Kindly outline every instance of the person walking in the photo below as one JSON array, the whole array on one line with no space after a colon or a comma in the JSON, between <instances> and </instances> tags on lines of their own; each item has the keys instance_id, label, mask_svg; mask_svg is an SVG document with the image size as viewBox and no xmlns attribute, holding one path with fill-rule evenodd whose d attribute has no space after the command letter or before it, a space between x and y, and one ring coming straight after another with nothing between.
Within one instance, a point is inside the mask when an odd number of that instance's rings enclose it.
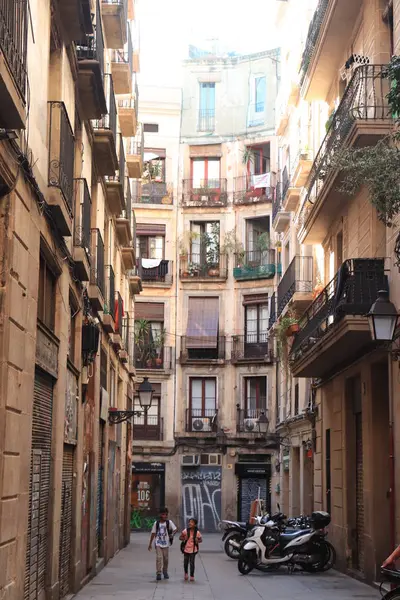
<instances>
[{"instance_id":1,"label":"person walking","mask_svg":"<svg viewBox=\"0 0 400 600\"><path fill-rule=\"evenodd\" d=\"M202 541L202 536L197 527L198 523L197 519L193 518L189 520L188 528L183 530L180 536L181 544L181 549L184 555L184 578L187 582L189 578L188 572L190 566L190 581L194 582L195 564L195 559L199 549L199 545Z\"/></svg>"},{"instance_id":2,"label":"person walking","mask_svg":"<svg viewBox=\"0 0 400 600\"><path fill-rule=\"evenodd\" d=\"M163 573L164 579L169 579L168 571L169 551L169 547L172 545L174 536L177 532L177 528L173 522L168 519L168 509L163 507L160 511L159 518L154 524L151 531L151 535L148 550L151 551L152 549L154 539L155 539L156 561L156 579L157 581L161 580L161 576Z\"/></svg>"}]
</instances>

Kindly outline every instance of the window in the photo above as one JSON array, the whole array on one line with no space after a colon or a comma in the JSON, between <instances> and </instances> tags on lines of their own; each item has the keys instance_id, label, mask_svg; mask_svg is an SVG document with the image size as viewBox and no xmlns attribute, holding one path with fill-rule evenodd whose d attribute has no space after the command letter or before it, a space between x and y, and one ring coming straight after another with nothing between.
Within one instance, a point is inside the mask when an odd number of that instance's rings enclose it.
<instances>
[{"instance_id":1,"label":"window","mask_svg":"<svg viewBox=\"0 0 400 600\"><path fill-rule=\"evenodd\" d=\"M114 366L111 366L110 371L110 407L116 407L116 397L115 390L116 376L116 372Z\"/></svg>"},{"instance_id":2,"label":"window","mask_svg":"<svg viewBox=\"0 0 400 600\"><path fill-rule=\"evenodd\" d=\"M299 413L299 384L298 381L295 385L294 392L294 415L298 415Z\"/></svg>"},{"instance_id":3,"label":"window","mask_svg":"<svg viewBox=\"0 0 400 600\"><path fill-rule=\"evenodd\" d=\"M255 83L255 94L254 92L255 100L255 112L257 113L264 112L265 108L266 86L266 79L265 75L260 77L256 77L254 81Z\"/></svg>"},{"instance_id":4,"label":"window","mask_svg":"<svg viewBox=\"0 0 400 600\"><path fill-rule=\"evenodd\" d=\"M137 256L141 258L148 259L158 259L162 260L164 258L164 254L165 240L164 236L158 235L160 236L138 236L136 240L136 248Z\"/></svg>"},{"instance_id":5,"label":"window","mask_svg":"<svg viewBox=\"0 0 400 600\"><path fill-rule=\"evenodd\" d=\"M69 303L69 310L68 333L68 358L73 364L75 360L75 347L76 325L76 318L79 311L77 304L73 296L70 294Z\"/></svg>"},{"instance_id":6,"label":"window","mask_svg":"<svg viewBox=\"0 0 400 600\"><path fill-rule=\"evenodd\" d=\"M252 418L257 419L261 413L266 411L267 405L266 399L267 391L267 378L263 376L261 377L248 377L244 379L244 391L245 411L246 415L245 418Z\"/></svg>"},{"instance_id":7,"label":"window","mask_svg":"<svg viewBox=\"0 0 400 600\"><path fill-rule=\"evenodd\" d=\"M219 266L220 242L220 224L217 220L210 222L191 222L190 228L191 232L191 262L200 265L207 264L208 267L215 265L215 266Z\"/></svg>"},{"instance_id":8,"label":"window","mask_svg":"<svg viewBox=\"0 0 400 600\"><path fill-rule=\"evenodd\" d=\"M144 166L143 177L144 181L142 191L142 196L146 196L149 191L149 186L152 183L165 183L165 173L166 169L165 164L165 157L157 157L159 158L154 158L145 162ZM145 149L145 153L149 150Z\"/></svg>"},{"instance_id":9,"label":"window","mask_svg":"<svg viewBox=\"0 0 400 600\"><path fill-rule=\"evenodd\" d=\"M135 363L137 368L147 368L151 369L158 368L163 368L164 360L164 355L165 333L163 320L155 320L142 318L135 321Z\"/></svg>"},{"instance_id":10,"label":"window","mask_svg":"<svg viewBox=\"0 0 400 600\"><path fill-rule=\"evenodd\" d=\"M204 188L209 189L220 189L220 158L199 158L197 159L192 159L191 167L192 171L192 177L191 175L193 189L200 189Z\"/></svg>"},{"instance_id":11,"label":"window","mask_svg":"<svg viewBox=\"0 0 400 600\"><path fill-rule=\"evenodd\" d=\"M263 254L268 254L263 251L269 246L268 218L264 217L265 218L253 219L246 219L246 237L248 256L249 261L255 260L260 261Z\"/></svg>"},{"instance_id":12,"label":"window","mask_svg":"<svg viewBox=\"0 0 400 600\"><path fill-rule=\"evenodd\" d=\"M199 131L213 131L215 126L215 83L200 83L200 90L199 95L200 99L199 108L199 118L198 127Z\"/></svg>"},{"instance_id":13,"label":"window","mask_svg":"<svg viewBox=\"0 0 400 600\"><path fill-rule=\"evenodd\" d=\"M40 254L39 284L38 297L38 319L50 330L54 331L55 323L55 306L56 284L56 277L51 270L44 257Z\"/></svg>"},{"instance_id":14,"label":"window","mask_svg":"<svg viewBox=\"0 0 400 600\"><path fill-rule=\"evenodd\" d=\"M217 359L219 355L218 347L220 342L219 337L219 297L189 297L188 319L185 344L189 359Z\"/></svg>"},{"instance_id":15,"label":"window","mask_svg":"<svg viewBox=\"0 0 400 600\"><path fill-rule=\"evenodd\" d=\"M214 426L216 418L216 378L190 378L190 384L189 411L190 415L189 422L190 430L198 431L205 430L211 430Z\"/></svg>"},{"instance_id":16,"label":"window","mask_svg":"<svg viewBox=\"0 0 400 600\"><path fill-rule=\"evenodd\" d=\"M151 440L156 441L161 439L161 432L160 427L161 423L160 414L160 398L153 395L152 404L146 413L140 406L139 398L135 396L134 405L134 410L141 413L139 417L139 415L134 416L133 427L134 425L134 439Z\"/></svg>"},{"instance_id":17,"label":"window","mask_svg":"<svg viewBox=\"0 0 400 600\"><path fill-rule=\"evenodd\" d=\"M106 352L102 349L101 348L100 363L100 384L102 388L106 390L108 389L107 382L107 367L108 361Z\"/></svg>"},{"instance_id":18,"label":"window","mask_svg":"<svg viewBox=\"0 0 400 600\"><path fill-rule=\"evenodd\" d=\"M144 123L143 126L143 131L149 133L158 133L159 131L159 126L158 124L150 123Z\"/></svg>"},{"instance_id":19,"label":"window","mask_svg":"<svg viewBox=\"0 0 400 600\"><path fill-rule=\"evenodd\" d=\"M245 307L245 333L246 345L257 344L263 344L267 343L268 337L268 332L269 310L268 303L259 303L261 304L250 305Z\"/></svg>"}]
</instances>

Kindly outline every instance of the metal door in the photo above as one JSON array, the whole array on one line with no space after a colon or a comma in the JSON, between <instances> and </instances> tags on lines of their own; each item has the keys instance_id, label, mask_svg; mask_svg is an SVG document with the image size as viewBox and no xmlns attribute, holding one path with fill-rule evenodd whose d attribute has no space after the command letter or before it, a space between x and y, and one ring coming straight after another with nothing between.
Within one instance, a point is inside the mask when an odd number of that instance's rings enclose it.
<instances>
[{"instance_id":1,"label":"metal door","mask_svg":"<svg viewBox=\"0 0 400 600\"><path fill-rule=\"evenodd\" d=\"M24 593L24 600L45 600L45 577L48 543L48 532L47 527L49 506L51 463L52 421L53 387L53 379L41 371L35 371L32 427L31 464L29 499L29 516L27 542Z\"/></svg>"},{"instance_id":2,"label":"metal door","mask_svg":"<svg viewBox=\"0 0 400 600\"><path fill-rule=\"evenodd\" d=\"M115 442L110 441L109 444L107 489L107 527L108 549L108 558L112 557L115 553L115 504L116 506L115 497L115 468L116 446Z\"/></svg>"},{"instance_id":3,"label":"metal door","mask_svg":"<svg viewBox=\"0 0 400 600\"><path fill-rule=\"evenodd\" d=\"M362 431L362 413L360 412L355 415L355 432L356 454L356 532L354 564L355 568L363 573L364 567L364 514L363 481L363 454Z\"/></svg>"},{"instance_id":4,"label":"metal door","mask_svg":"<svg viewBox=\"0 0 400 600\"><path fill-rule=\"evenodd\" d=\"M72 526L72 512L73 506L72 502L73 484L74 454L74 446L65 444L64 447L62 477L62 511L61 515L59 571L60 593L60 599L70 592L70 577Z\"/></svg>"},{"instance_id":5,"label":"metal door","mask_svg":"<svg viewBox=\"0 0 400 600\"><path fill-rule=\"evenodd\" d=\"M97 501L96 529L97 544L97 548L98 556L101 556L102 527L103 507L103 454L104 432L104 424L100 421L99 428L99 436L98 459L98 478Z\"/></svg>"},{"instance_id":6,"label":"metal door","mask_svg":"<svg viewBox=\"0 0 400 600\"><path fill-rule=\"evenodd\" d=\"M240 508L239 512L240 520L246 522L249 520L252 502L258 498L264 501L264 506L269 506L268 495L269 486L266 478L241 477L240 480L239 498L240 498L239 504Z\"/></svg>"}]
</instances>

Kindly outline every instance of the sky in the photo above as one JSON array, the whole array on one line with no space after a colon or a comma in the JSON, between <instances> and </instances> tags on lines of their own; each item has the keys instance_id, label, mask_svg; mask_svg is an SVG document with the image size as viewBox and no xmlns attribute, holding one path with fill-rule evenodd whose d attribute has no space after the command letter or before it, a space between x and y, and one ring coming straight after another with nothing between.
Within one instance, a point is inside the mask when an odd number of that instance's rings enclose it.
<instances>
[{"instance_id":1,"label":"sky","mask_svg":"<svg viewBox=\"0 0 400 600\"><path fill-rule=\"evenodd\" d=\"M136 0L140 31L141 85L150 85L179 86L181 82L181 68L182 60L188 57L189 44L202 47L205 40L219 39L220 47L242 54L257 52L270 49L280 45L273 28L274 12L281 2L277 0L217 0Z\"/></svg>"}]
</instances>

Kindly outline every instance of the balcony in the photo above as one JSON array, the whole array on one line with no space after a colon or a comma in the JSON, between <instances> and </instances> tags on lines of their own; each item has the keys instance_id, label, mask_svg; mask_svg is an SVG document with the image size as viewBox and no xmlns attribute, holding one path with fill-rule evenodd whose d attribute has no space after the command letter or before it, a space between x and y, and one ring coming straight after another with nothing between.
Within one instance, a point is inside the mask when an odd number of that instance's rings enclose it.
<instances>
[{"instance_id":1,"label":"balcony","mask_svg":"<svg viewBox=\"0 0 400 600\"><path fill-rule=\"evenodd\" d=\"M125 352L124 339L124 334L126 334L126 320L123 316L124 310L124 306L122 298L119 292L114 292L114 298L111 298L111 290L110 292L110 302L113 307L113 312L109 315L104 314L104 317L111 316L113 320L110 324L114 326L111 330L111 342L116 352ZM103 326L107 331L106 321L104 321ZM125 358L124 353L121 358ZM109 267L110 271L111 267ZM107 278L106 283L107 285ZM115 286L115 279L114 284Z\"/></svg>"},{"instance_id":2,"label":"balcony","mask_svg":"<svg viewBox=\"0 0 400 600\"><path fill-rule=\"evenodd\" d=\"M200 109L198 115L198 126L197 128L198 132L207 132L209 133L214 132L215 126L215 109L208 110L210 109Z\"/></svg>"},{"instance_id":3,"label":"balcony","mask_svg":"<svg viewBox=\"0 0 400 600\"><path fill-rule=\"evenodd\" d=\"M118 171L112 176L105 176L106 196L109 211L112 216L120 216L126 207L125 198L125 188L127 183L125 153L124 149L123 138L121 134L118 134Z\"/></svg>"},{"instance_id":4,"label":"balcony","mask_svg":"<svg viewBox=\"0 0 400 600\"><path fill-rule=\"evenodd\" d=\"M224 335L218 335L215 339L214 336L182 336L181 341L181 345L180 364L222 364L225 362L226 354L226 340Z\"/></svg>"},{"instance_id":5,"label":"balcony","mask_svg":"<svg viewBox=\"0 0 400 600\"><path fill-rule=\"evenodd\" d=\"M320 100L326 100L333 80L336 76L343 60L343 49L352 37L362 6L362 0L353 0L349 2L342 0L320 0L310 24L301 64L301 82L303 86L303 93L307 101Z\"/></svg>"},{"instance_id":6,"label":"balcony","mask_svg":"<svg viewBox=\"0 0 400 600\"><path fill-rule=\"evenodd\" d=\"M263 279L273 279L276 273L275 251L271 250L264 251L258 250L252 251L245 251L235 254L235 266L233 270L233 275L235 279L241 281Z\"/></svg>"},{"instance_id":7,"label":"balcony","mask_svg":"<svg viewBox=\"0 0 400 600\"><path fill-rule=\"evenodd\" d=\"M279 317L290 302L296 314L302 314L305 308L309 305L312 300L313 290L313 257L308 256L295 256L285 272L278 286L278 301L277 312Z\"/></svg>"},{"instance_id":8,"label":"balcony","mask_svg":"<svg viewBox=\"0 0 400 600\"><path fill-rule=\"evenodd\" d=\"M200 434L205 433L212 434L216 434L218 430L218 411L215 407L211 409L186 409L186 425L185 430L189 433L196 433Z\"/></svg>"},{"instance_id":9,"label":"balcony","mask_svg":"<svg viewBox=\"0 0 400 600\"><path fill-rule=\"evenodd\" d=\"M135 258L136 251L133 239L131 242L121 247L121 255L124 269L128 271L132 270L135 266L136 256Z\"/></svg>"},{"instance_id":10,"label":"balcony","mask_svg":"<svg viewBox=\"0 0 400 600\"><path fill-rule=\"evenodd\" d=\"M159 370L170 371L172 368L172 348L159 344L155 340L155 342L140 343L135 345L135 366L137 370L161 371Z\"/></svg>"},{"instance_id":11,"label":"balcony","mask_svg":"<svg viewBox=\"0 0 400 600\"><path fill-rule=\"evenodd\" d=\"M239 205L257 204L262 203L271 202L273 197L274 191L270 184L270 173L265 174L266 182L269 185L264 187L258 187L263 184L261 180L260 184L257 179L262 177L262 175L255 176L247 175L249 176L236 177L234 180L234 187L233 200L234 204Z\"/></svg>"},{"instance_id":12,"label":"balcony","mask_svg":"<svg viewBox=\"0 0 400 600\"><path fill-rule=\"evenodd\" d=\"M141 204L173 205L173 184L171 183L159 182L143 183L142 185L141 194L138 200Z\"/></svg>"},{"instance_id":13,"label":"balcony","mask_svg":"<svg viewBox=\"0 0 400 600\"><path fill-rule=\"evenodd\" d=\"M116 295L115 288L115 274L112 265L105 265L105 292L103 314L102 324L106 332L113 334L116 330L115 324L116 310L116 304L115 299Z\"/></svg>"},{"instance_id":14,"label":"balcony","mask_svg":"<svg viewBox=\"0 0 400 600\"><path fill-rule=\"evenodd\" d=\"M59 6L60 15L63 25L63 29L69 42L71 42L83 39L86 34L93 34L93 27L91 17L91 0L64 0Z\"/></svg>"},{"instance_id":15,"label":"balcony","mask_svg":"<svg viewBox=\"0 0 400 600\"><path fill-rule=\"evenodd\" d=\"M76 45L76 50L78 62L78 87L80 99L80 103L83 113L84 119L99 119L107 113L108 106L107 106L104 87L104 44L99 4L99 0L97 0L96 7L96 19L95 32L92 34L86 34Z\"/></svg>"},{"instance_id":16,"label":"balcony","mask_svg":"<svg viewBox=\"0 0 400 600\"><path fill-rule=\"evenodd\" d=\"M392 121L386 98L389 88L389 81L382 76L383 65L367 65L357 68L334 115L331 124L314 161L306 184L307 194L300 219L302 227L299 233L301 243L321 243L327 234L332 221L337 218L343 208L349 201L349 196L339 193L337 186L339 174L334 164L342 148L373 145L392 129Z\"/></svg>"},{"instance_id":17,"label":"balcony","mask_svg":"<svg viewBox=\"0 0 400 600\"><path fill-rule=\"evenodd\" d=\"M173 280L173 261L167 260L161 260L159 266L145 266L150 264L146 259L139 259L141 264L141 272L143 285L146 287L153 287L168 288L172 286Z\"/></svg>"},{"instance_id":18,"label":"balcony","mask_svg":"<svg viewBox=\"0 0 400 600\"><path fill-rule=\"evenodd\" d=\"M197 180L187 179L189 180L183 180L183 186L182 207L203 207L207 208L214 207L223 207L227 205L227 179Z\"/></svg>"},{"instance_id":19,"label":"balcony","mask_svg":"<svg viewBox=\"0 0 400 600\"><path fill-rule=\"evenodd\" d=\"M276 232L281 233L285 231L290 222L290 212L284 209L282 201L289 188L289 181L281 183L278 183L273 200L272 207L272 219L273 227Z\"/></svg>"},{"instance_id":20,"label":"balcony","mask_svg":"<svg viewBox=\"0 0 400 600\"><path fill-rule=\"evenodd\" d=\"M81 178L74 180L75 214L73 246L73 257L75 264L75 271L80 281L90 281L90 268L91 262L90 247L91 225L91 199L89 190L86 179Z\"/></svg>"},{"instance_id":21,"label":"balcony","mask_svg":"<svg viewBox=\"0 0 400 600\"><path fill-rule=\"evenodd\" d=\"M122 332L121 336L122 338L122 346L118 356L120 361L124 364L128 364L130 358L129 353L131 347L130 344L130 328L134 325L130 325L130 321L129 314L125 312L125 316L122 319Z\"/></svg>"},{"instance_id":22,"label":"balcony","mask_svg":"<svg viewBox=\"0 0 400 600\"><path fill-rule=\"evenodd\" d=\"M131 192L128 178L127 178L125 187L126 193L125 204L125 208L122 212L121 216L117 217L116 222L116 229L117 237L121 247L125 247L131 244L134 236L135 226L135 218L132 209Z\"/></svg>"},{"instance_id":23,"label":"balcony","mask_svg":"<svg viewBox=\"0 0 400 600\"><path fill-rule=\"evenodd\" d=\"M240 408L240 405L238 405L237 412L237 433L243 433L256 435L258 434L262 437L259 426L259 420L262 415L267 416L268 412L266 408L262 409L259 408L255 409ZM258 398L259 404L263 406L267 406L267 399L264 395Z\"/></svg>"},{"instance_id":24,"label":"balcony","mask_svg":"<svg viewBox=\"0 0 400 600\"><path fill-rule=\"evenodd\" d=\"M65 106L63 102L49 102L49 140L48 171L48 183L49 187L48 202L53 218L61 234L69 237L72 233L73 199L74 183L73 179L74 171L74 135Z\"/></svg>"},{"instance_id":25,"label":"balcony","mask_svg":"<svg viewBox=\"0 0 400 600\"><path fill-rule=\"evenodd\" d=\"M138 96L136 93L135 96L129 95L118 98L118 113L121 130L123 137L133 137L136 135L137 127L138 105Z\"/></svg>"},{"instance_id":26,"label":"balcony","mask_svg":"<svg viewBox=\"0 0 400 600\"><path fill-rule=\"evenodd\" d=\"M133 50L130 29L128 26L128 33L127 50L113 50L111 56L111 70L114 84L115 94L127 94L131 93L132 87L133 59Z\"/></svg>"},{"instance_id":27,"label":"balcony","mask_svg":"<svg viewBox=\"0 0 400 600\"><path fill-rule=\"evenodd\" d=\"M341 370L374 348L366 315L378 295L379 290L388 289L388 284L384 269L384 259L364 259L358 258L345 261L334 278L317 297L303 315L299 322L299 332L295 335L289 358L293 376L302 377L325 378Z\"/></svg>"},{"instance_id":28,"label":"balcony","mask_svg":"<svg viewBox=\"0 0 400 600\"><path fill-rule=\"evenodd\" d=\"M135 179L140 179L142 175L143 161L144 143L143 136L143 132L140 132L136 138L132 137L127 139L127 165L128 169L129 177Z\"/></svg>"},{"instance_id":29,"label":"balcony","mask_svg":"<svg viewBox=\"0 0 400 600\"><path fill-rule=\"evenodd\" d=\"M228 274L228 258L226 254L222 254L208 257L206 252L203 254L190 254L190 256L181 255L180 260L180 267L179 272L181 280L185 280L205 282L216 281L226 281Z\"/></svg>"},{"instance_id":30,"label":"balcony","mask_svg":"<svg viewBox=\"0 0 400 600\"><path fill-rule=\"evenodd\" d=\"M153 415L149 415L140 417L135 416L133 422L133 442L138 441L163 441L163 419Z\"/></svg>"},{"instance_id":31,"label":"balcony","mask_svg":"<svg viewBox=\"0 0 400 600\"><path fill-rule=\"evenodd\" d=\"M114 176L119 167L118 158L116 149L117 133L117 114L115 96L113 87L113 83L111 75L105 75L104 79L106 92L107 106L107 114L100 119L92 121L94 132L94 156L98 172L100 176Z\"/></svg>"},{"instance_id":32,"label":"balcony","mask_svg":"<svg viewBox=\"0 0 400 600\"><path fill-rule=\"evenodd\" d=\"M107 43L107 47L111 49L123 49L127 41L127 0L102 0L102 16L104 25L105 35Z\"/></svg>"},{"instance_id":33,"label":"balcony","mask_svg":"<svg viewBox=\"0 0 400 600\"><path fill-rule=\"evenodd\" d=\"M268 341L268 335L260 333L260 335L248 333L247 335L236 335L232 336L232 343L231 360L232 364L247 363L270 363L273 359L271 350Z\"/></svg>"},{"instance_id":34,"label":"balcony","mask_svg":"<svg viewBox=\"0 0 400 600\"><path fill-rule=\"evenodd\" d=\"M291 186L296 188L300 188L304 186L308 179L311 169L313 161L309 152L300 152L296 159L291 180Z\"/></svg>"},{"instance_id":35,"label":"balcony","mask_svg":"<svg viewBox=\"0 0 400 600\"><path fill-rule=\"evenodd\" d=\"M89 289L89 298L93 309L97 311L103 311L105 295L105 286L104 247L104 243L99 229L91 229L91 263Z\"/></svg>"},{"instance_id":36,"label":"balcony","mask_svg":"<svg viewBox=\"0 0 400 600\"><path fill-rule=\"evenodd\" d=\"M142 286L141 269L137 266L136 266L127 273L129 282L129 286L131 295L139 295L143 288Z\"/></svg>"},{"instance_id":37,"label":"balcony","mask_svg":"<svg viewBox=\"0 0 400 600\"><path fill-rule=\"evenodd\" d=\"M27 68L28 9L28 2L15 2L15 0L0 0L0 122L0 126L6 129L24 129L26 117L25 112Z\"/></svg>"}]
</instances>

